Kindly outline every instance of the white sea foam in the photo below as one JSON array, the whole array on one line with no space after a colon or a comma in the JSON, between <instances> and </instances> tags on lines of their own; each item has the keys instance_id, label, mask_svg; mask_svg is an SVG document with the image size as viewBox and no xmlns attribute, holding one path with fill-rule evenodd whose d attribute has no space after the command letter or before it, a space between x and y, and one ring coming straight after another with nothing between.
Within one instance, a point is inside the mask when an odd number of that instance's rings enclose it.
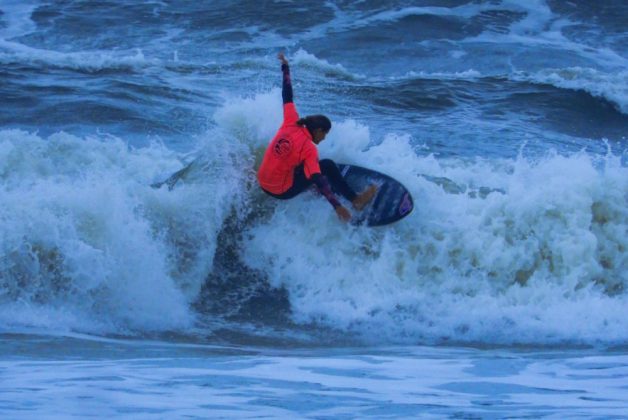
<instances>
[{"instance_id":1,"label":"white sea foam","mask_svg":"<svg viewBox=\"0 0 628 420\"><path fill-rule=\"evenodd\" d=\"M457 72L439 72L411 71L401 77L391 77L392 80L397 79L413 79L418 78L422 79L445 80L475 80L483 77L482 73L473 69L469 69L469 70Z\"/></svg>"},{"instance_id":2,"label":"white sea foam","mask_svg":"<svg viewBox=\"0 0 628 420\"><path fill-rule=\"evenodd\" d=\"M573 67L565 68L550 68L532 72L516 70L505 75L497 74L491 76L494 77L506 78L514 81L553 85L559 88L586 92L596 97L605 99L614 104L621 113L628 114L628 71L607 72L591 68ZM465 71L455 72L439 72L411 71L400 77L391 77L391 80L397 79L411 79L415 78L441 80L474 80L490 76L479 71L471 69Z\"/></svg>"},{"instance_id":3,"label":"white sea foam","mask_svg":"<svg viewBox=\"0 0 628 420\"><path fill-rule=\"evenodd\" d=\"M260 418L376 418L523 417L588 418L623 418L628 399L625 390L627 356L621 352L592 355L586 352L562 351L516 351L439 347L356 349L315 349L291 351L283 349L240 351L206 346L189 349L181 345L136 342L132 343L111 342L53 341L53 353L42 349L47 343L36 339L15 344L12 348L23 348L27 342L32 359L6 356L0 361L3 376L12 380L0 381L0 393L11 396L0 407L0 414L7 418L50 418L87 417L128 418L131 411L138 418Z\"/></svg>"},{"instance_id":4,"label":"white sea foam","mask_svg":"<svg viewBox=\"0 0 628 420\"><path fill-rule=\"evenodd\" d=\"M346 18L344 19L349 27L355 27L370 26L376 23L385 22L396 22L405 18L413 16L421 16L425 15L432 16L440 16L462 18L468 19L480 13L485 10L490 10L495 7L490 4L482 4L472 3L454 7L440 7L436 6L416 7L417 6L398 8L398 9L382 11L366 17L358 16L354 16L350 19Z\"/></svg>"},{"instance_id":5,"label":"white sea foam","mask_svg":"<svg viewBox=\"0 0 628 420\"><path fill-rule=\"evenodd\" d=\"M450 8L434 6L416 7L394 7L389 10L374 9L367 12L344 9L332 3L326 3L326 6L333 10L335 16L331 20L312 27L297 36L292 37L290 44L295 44L297 40L301 41L324 38L334 33L339 33L391 23L397 22L406 18L416 16L437 16L451 18L469 19L485 10L490 10L495 7L490 4L468 4ZM268 45L277 45L272 40ZM265 43L267 39L259 38Z\"/></svg>"},{"instance_id":6,"label":"white sea foam","mask_svg":"<svg viewBox=\"0 0 628 420\"><path fill-rule=\"evenodd\" d=\"M146 58L141 50L116 52L104 51L94 51L62 52L30 47L19 43L7 41L0 39L0 64L20 64L41 65L90 72L95 72L105 70L136 69L140 69L162 64L160 60Z\"/></svg>"},{"instance_id":7,"label":"white sea foam","mask_svg":"<svg viewBox=\"0 0 628 420\"><path fill-rule=\"evenodd\" d=\"M300 48L293 56L292 61L295 65L302 65L315 67L324 71L334 73L351 78L363 78L363 75L355 74L348 71L345 67L340 64L330 64L327 60L321 59Z\"/></svg>"},{"instance_id":8,"label":"white sea foam","mask_svg":"<svg viewBox=\"0 0 628 420\"><path fill-rule=\"evenodd\" d=\"M351 121L336 122L328 139L320 146L321 156L382 170L403 182L414 194L417 210L403 221L383 229L351 228L340 223L325 201L311 193L278 204L272 217L250 228L242 252L247 263L265 272L273 286L288 289L294 319L300 323L319 322L338 329L355 331L372 340L449 340L514 343L611 342L628 340L625 316L628 257L626 253L628 171L612 153L600 162L583 152L568 156L551 154L534 162L522 156L515 160L448 160L417 154L409 138L389 135L374 147L369 128ZM491 192L483 199L468 193L453 194L423 175L446 178L463 187L460 191L491 187ZM241 115L254 127L257 120Z\"/></svg>"},{"instance_id":9,"label":"white sea foam","mask_svg":"<svg viewBox=\"0 0 628 420\"><path fill-rule=\"evenodd\" d=\"M281 92L279 88L274 88L270 92L259 94L253 97L241 98L225 97L225 104L217 110L213 118L222 127L242 142L249 142L254 148L265 147L276 131L281 124L282 118L282 105ZM258 118L261 114L265 118Z\"/></svg>"},{"instance_id":10,"label":"white sea foam","mask_svg":"<svg viewBox=\"0 0 628 420\"><path fill-rule=\"evenodd\" d=\"M496 74L492 77L503 77L514 81L538 84L548 84L559 88L586 92L596 97L605 99L614 104L621 113L628 114L628 71L606 72L591 68L570 67L566 68L551 68L540 70L535 72L517 71L504 75ZM474 80L489 76L473 69L460 72L421 72L411 71L398 79L414 78L441 80ZM398 77L390 77L394 80Z\"/></svg>"},{"instance_id":11,"label":"white sea foam","mask_svg":"<svg viewBox=\"0 0 628 420\"><path fill-rule=\"evenodd\" d=\"M496 343L616 342L626 340L626 244L628 171L612 153L599 161L583 152L568 156L550 155L538 160L440 159L417 150L409 136L392 135L373 140L369 127L350 120L334 122L334 129L320 147L321 156L374 168L396 177L410 189L416 202L415 212L399 223L381 229L353 228L341 224L323 198L307 193L290 201L273 202L269 216L257 217L246 230L241 250L245 263L263 272L273 287L286 287L295 322L314 322L356 333L375 341L457 340ZM0 324L68 328L78 330L158 330L190 327L194 315L188 308L211 269L218 233L232 207L243 213L251 210L249 199L271 200L251 185L254 155L261 152L281 122L281 99L278 90L239 100L231 99L213 116L218 127L199 143L199 168L172 191L147 187L160 174L167 174L182 167L175 155L159 145L135 151L118 139L82 139L61 133L46 139L20 131L0 131L1 224L2 244L0 263L1 294ZM439 177L461 187L453 190L433 180ZM472 194L482 187L490 187L488 194Z\"/></svg>"},{"instance_id":12,"label":"white sea foam","mask_svg":"<svg viewBox=\"0 0 628 420\"><path fill-rule=\"evenodd\" d=\"M504 0L500 6L507 6L511 8L511 10L524 11L527 16L511 25L511 29L512 33L522 34L539 33L545 31L545 30L555 17L545 0L531 0L526 2L522 2L514 0Z\"/></svg>"},{"instance_id":13,"label":"white sea foam","mask_svg":"<svg viewBox=\"0 0 628 420\"><path fill-rule=\"evenodd\" d=\"M216 350L207 347L190 350L183 345L165 346L143 342L128 344L112 342L96 347L93 342L70 341L66 343L52 340L54 353L44 350L32 359L5 356L0 362L3 375L0 393L12 396L4 401L0 413L7 418L23 418L26 406L30 418L52 418L87 417L128 418L131 411L138 418L254 418L327 418L356 417L360 418L533 417L546 416L560 418L624 418L627 401L625 389L627 355L618 353L592 355L585 352L480 350L440 347L388 348L368 349L289 351L284 349L248 354L224 348ZM30 349L44 347L41 339L27 341ZM100 352L94 357L94 347Z\"/></svg>"},{"instance_id":14,"label":"white sea foam","mask_svg":"<svg viewBox=\"0 0 628 420\"><path fill-rule=\"evenodd\" d=\"M536 72L531 73L525 72L516 72L509 76L512 80L525 81L542 84L550 84L565 89L585 91L596 97L601 97L615 104L622 113L628 114L628 70L616 72L608 73L590 68L571 67L573 68L553 69L546 69Z\"/></svg>"},{"instance_id":15,"label":"white sea foam","mask_svg":"<svg viewBox=\"0 0 628 420\"><path fill-rule=\"evenodd\" d=\"M36 30L36 26L31 17L38 5L27 2L9 0L0 4L0 9L4 14L3 19L6 23L6 27L0 30L0 64L31 64L42 65L86 71L97 71L107 69L142 68L159 64L158 60L145 58L141 50L112 52L108 51L89 51L63 52L32 47L16 41L18 37L28 34Z\"/></svg>"},{"instance_id":16,"label":"white sea foam","mask_svg":"<svg viewBox=\"0 0 628 420\"><path fill-rule=\"evenodd\" d=\"M35 326L94 331L160 330L190 326L194 316L187 306L196 296L211 267L218 233L234 202L241 197L234 191L234 184L241 184L237 173L230 172L232 146L227 142L220 143L220 150L207 147L197 178L202 178L204 182L196 182L193 177L175 190L154 189L149 186L157 173L170 173L182 166L175 156L161 146L135 150L116 138L82 139L61 132L46 139L18 130L0 130L0 170L2 206L0 210L0 233L2 237L0 253L0 324L4 327Z\"/></svg>"},{"instance_id":17,"label":"white sea foam","mask_svg":"<svg viewBox=\"0 0 628 420\"><path fill-rule=\"evenodd\" d=\"M507 45L515 45L529 49L536 49L541 48L548 51L555 50L557 54L564 55L568 53L574 54L592 65L614 70L626 68L628 60L621 54L606 46L600 45L590 45L585 41L571 39L564 34L563 30L573 24L568 18L555 15L544 0L536 0L528 2L521 2L514 0L505 0L500 6L512 11L525 13L525 17L512 23L507 33L498 33L488 30L479 35L465 39L462 43L487 43Z\"/></svg>"}]
</instances>

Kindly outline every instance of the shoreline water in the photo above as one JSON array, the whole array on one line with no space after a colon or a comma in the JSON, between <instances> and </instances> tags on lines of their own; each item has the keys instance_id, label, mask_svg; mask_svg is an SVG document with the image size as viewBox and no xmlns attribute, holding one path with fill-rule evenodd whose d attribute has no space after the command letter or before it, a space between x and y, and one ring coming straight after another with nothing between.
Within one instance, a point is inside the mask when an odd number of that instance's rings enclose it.
<instances>
[{"instance_id":1,"label":"shoreline water","mask_svg":"<svg viewBox=\"0 0 628 420\"><path fill-rule=\"evenodd\" d=\"M146 419L167 416L220 417L279 417L292 416L312 418L348 417L469 416L492 417L515 416L622 416L626 401L623 385L626 379L628 362L625 353L572 350L529 350L523 351L446 347L316 348L289 350L190 345L180 346L164 343L141 344L107 340L76 348L76 342L65 342L75 353L66 353L67 347L51 347L47 357L1 357L0 364L5 375L15 379L1 387L4 395L13 397L2 404L0 413L15 419L35 415L73 417L93 414L94 410L112 417L139 416Z\"/></svg>"}]
</instances>

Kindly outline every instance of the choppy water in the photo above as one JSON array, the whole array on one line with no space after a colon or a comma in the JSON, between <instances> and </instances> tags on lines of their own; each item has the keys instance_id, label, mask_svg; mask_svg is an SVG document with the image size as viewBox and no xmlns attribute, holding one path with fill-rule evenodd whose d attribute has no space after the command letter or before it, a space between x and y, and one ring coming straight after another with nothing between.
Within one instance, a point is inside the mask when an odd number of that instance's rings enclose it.
<instances>
[{"instance_id":1,"label":"choppy water","mask_svg":"<svg viewBox=\"0 0 628 420\"><path fill-rule=\"evenodd\" d=\"M83 416L91 412L143 416L408 416L621 416L626 409L628 178L625 141L628 130L628 6L623 1L432 1L310 2L26 1L0 0L0 339L1 414L13 417L36 415ZM256 164L281 120L280 70L275 54L283 49L291 61L297 107L302 114L326 113L335 127L320 148L321 156L377 169L401 180L415 196L416 210L401 222L383 229L352 228L340 224L326 202L311 194L278 204L259 192L254 179ZM191 171L172 191L149 186L196 159Z\"/></svg>"}]
</instances>

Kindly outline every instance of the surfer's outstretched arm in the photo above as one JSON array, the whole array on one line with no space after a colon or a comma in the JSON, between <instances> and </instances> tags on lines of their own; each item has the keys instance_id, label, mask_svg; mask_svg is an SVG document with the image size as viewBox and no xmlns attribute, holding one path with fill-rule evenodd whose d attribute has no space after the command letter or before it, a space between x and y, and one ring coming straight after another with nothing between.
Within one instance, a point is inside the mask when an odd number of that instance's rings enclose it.
<instances>
[{"instance_id":1,"label":"surfer's outstretched arm","mask_svg":"<svg viewBox=\"0 0 628 420\"><path fill-rule=\"evenodd\" d=\"M289 64L283 53L279 53L278 56L282 64L281 68L283 73L282 92L282 98L284 104L291 103L293 102L293 93L291 81L290 71Z\"/></svg>"},{"instance_id":2,"label":"surfer's outstretched arm","mask_svg":"<svg viewBox=\"0 0 628 420\"><path fill-rule=\"evenodd\" d=\"M299 120L299 116L293 101L293 92L291 80L289 64L283 53L279 53L278 57L282 64L281 67L283 75L282 89L282 93L284 116L284 124L292 124Z\"/></svg>"},{"instance_id":3,"label":"surfer's outstretched arm","mask_svg":"<svg viewBox=\"0 0 628 420\"><path fill-rule=\"evenodd\" d=\"M335 195L332 191L329 183L326 176L319 173L315 173L317 174L312 175L311 180L316 186L319 191L329 202L335 209L342 205L338 200Z\"/></svg>"}]
</instances>

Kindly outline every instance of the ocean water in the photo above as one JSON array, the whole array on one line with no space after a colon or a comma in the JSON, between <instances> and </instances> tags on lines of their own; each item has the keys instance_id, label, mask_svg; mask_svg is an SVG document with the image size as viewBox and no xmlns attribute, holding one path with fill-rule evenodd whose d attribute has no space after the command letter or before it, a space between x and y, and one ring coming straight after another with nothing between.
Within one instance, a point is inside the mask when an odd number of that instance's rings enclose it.
<instances>
[{"instance_id":1,"label":"ocean water","mask_svg":"<svg viewBox=\"0 0 628 420\"><path fill-rule=\"evenodd\" d=\"M336 1L156 1L0 0L0 417L9 418L131 417L136 418L417 418L628 418L628 31L628 4L623 1L494 0ZM351 227L340 223L327 202L310 192L280 203L259 192L254 172L282 117L278 51L290 59L297 108L302 115L324 113L333 120L333 129L319 148L321 157L373 168L399 179L413 194L416 208L404 221L382 228ZM190 169L172 190L150 187L191 163Z\"/></svg>"}]
</instances>

